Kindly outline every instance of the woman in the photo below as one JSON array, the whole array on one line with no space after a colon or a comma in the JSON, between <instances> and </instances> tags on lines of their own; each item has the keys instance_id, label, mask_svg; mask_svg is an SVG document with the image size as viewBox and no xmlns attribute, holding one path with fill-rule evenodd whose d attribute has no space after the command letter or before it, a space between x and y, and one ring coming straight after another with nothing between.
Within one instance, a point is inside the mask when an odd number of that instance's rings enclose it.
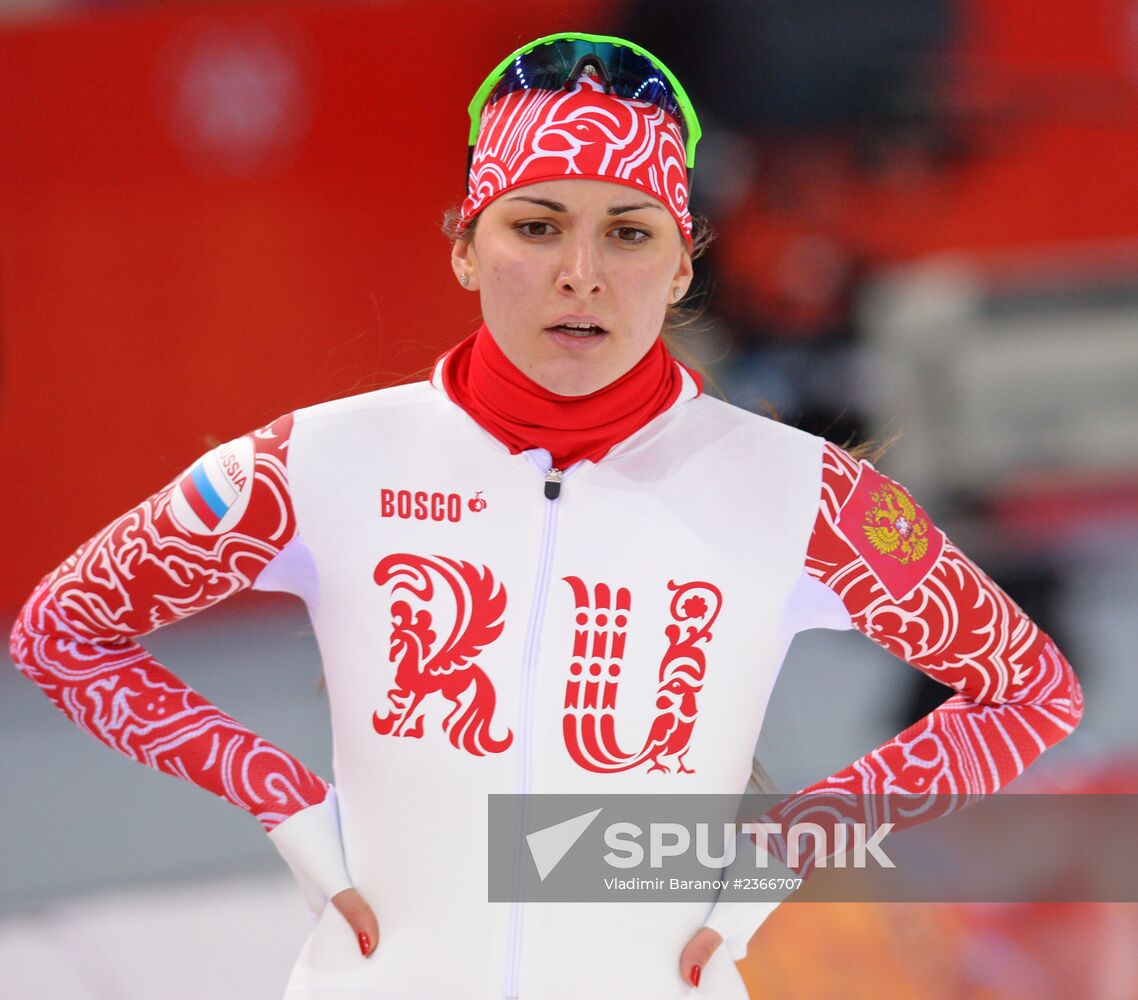
<instances>
[{"instance_id":1,"label":"woman","mask_svg":"<svg viewBox=\"0 0 1138 1000\"><path fill-rule=\"evenodd\" d=\"M195 782L256 815L296 874L320 917L291 975L288 998L628 997L746 996L733 963L772 904L564 905L486 902L486 796L492 793L739 793L747 782L756 735L787 644L803 628L856 628L958 692L922 722L807 791L981 793L995 791L1076 726L1082 707L1077 681L1051 641L938 531L904 489L827 442L703 396L698 378L671 359L659 334L693 278L688 178L700 129L681 87L656 59L624 41L569 34L537 40L504 60L472 101L470 182L450 260L460 286L479 295L485 325L440 359L430 380L303 409L207 454L174 482L106 528L42 582L18 619L11 642L15 662L76 723L135 759ZM188 689L143 651L134 638L249 587L295 593L306 600L324 659L334 731L337 790Z\"/></svg>"}]
</instances>

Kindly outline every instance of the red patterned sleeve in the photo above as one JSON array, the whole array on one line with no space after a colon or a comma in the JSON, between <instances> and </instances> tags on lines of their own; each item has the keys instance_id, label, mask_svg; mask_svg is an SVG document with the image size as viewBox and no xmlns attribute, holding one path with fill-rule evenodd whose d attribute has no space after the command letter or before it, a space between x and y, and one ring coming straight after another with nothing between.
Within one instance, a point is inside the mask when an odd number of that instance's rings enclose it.
<instances>
[{"instance_id":1,"label":"red patterned sleeve","mask_svg":"<svg viewBox=\"0 0 1138 1000\"><path fill-rule=\"evenodd\" d=\"M287 484L286 457L292 418L287 415L265 428L212 450L172 483L110 524L43 580L19 614L11 636L12 660L72 721L103 742L139 762L190 781L253 813L268 832L298 811L325 800L328 786L291 756L243 727L165 669L134 638L198 611L250 586L297 532Z\"/></svg>"},{"instance_id":2,"label":"red patterned sleeve","mask_svg":"<svg viewBox=\"0 0 1138 1000\"><path fill-rule=\"evenodd\" d=\"M904 488L831 444L824 445L821 502L806 557L806 572L839 597L855 627L881 646L957 692L927 716L845 768L783 800L763 818L782 830L764 845L778 862L771 870L790 876L786 831L797 824L813 824L828 832L850 824L864 824L868 833L887 823L897 830L943 816L1001 788L1025 770L1043 751L1072 732L1082 715L1082 693L1072 670L1052 640L990 579L941 533ZM734 959L744 957L750 937L778 904L777 900L746 902L719 901L706 922L723 936ZM796 875L807 876L820 861L809 844L790 867Z\"/></svg>"},{"instance_id":3,"label":"red patterned sleeve","mask_svg":"<svg viewBox=\"0 0 1138 1000\"><path fill-rule=\"evenodd\" d=\"M957 693L922 720L842 770L805 790L935 795L942 811L950 811L956 796L972 797L994 792L1024 771L1042 752L1072 732L1082 715L1082 694L1075 675L1057 647L1002 590L939 531L903 487L829 443L823 454L822 500L807 555L807 572L839 595L855 627L877 643Z\"/></svg>"}]
</instances>

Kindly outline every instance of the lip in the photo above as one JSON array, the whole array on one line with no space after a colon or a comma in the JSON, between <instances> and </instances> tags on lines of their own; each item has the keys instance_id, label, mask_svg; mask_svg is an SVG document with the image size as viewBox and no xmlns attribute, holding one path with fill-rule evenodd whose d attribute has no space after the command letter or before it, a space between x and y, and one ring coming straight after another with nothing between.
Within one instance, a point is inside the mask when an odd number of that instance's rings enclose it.
<instances>
[{"instance_id":1,"label":"lip","mask_svg":"<svg viewBox=\"0 0 1138 1000\"><path fill-rule=\"evenodd\" d=\"M545 331L561 348L572 351L588 351L605 342L608 333L601 333L582 338L561 332L555 329L550 329Z\"/></svg>"},{"instance_id":2,"label":"lip","mask_svg":"<svg viewBox=\"0 0 1138 1000\"><path fill-rule=\"evenodd\" d=\"M610 331L597 317L590 315L573 314L560 317L546 327L546 329L552 331L561 325L570 324L589 324L598 327L602 333L606 333Z\"/></svg>"},{"instance_id":3,"label":"lip","mask_svg":"<svg viewBox=\"0 0 1138 1000\"><path fill-rule=\"evenodd\" d=\"M588 351L595 348L606 340L609 332L608 328L596 317L588 314L573 314L560 317L544 331L563 349L576 352L581 351ZM592 324L598 328L601 332L588 337L577 337L571 334L561 332L557 327L567 323Z\"/></svg>"}]
</instances>

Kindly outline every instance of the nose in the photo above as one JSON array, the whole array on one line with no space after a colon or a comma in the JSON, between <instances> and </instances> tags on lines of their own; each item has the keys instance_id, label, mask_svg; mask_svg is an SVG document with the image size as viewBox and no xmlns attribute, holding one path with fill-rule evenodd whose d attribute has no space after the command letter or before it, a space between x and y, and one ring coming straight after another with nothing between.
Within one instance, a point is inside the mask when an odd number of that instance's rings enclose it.
<instances>
[{"instance_id":1,"label":"nose","mask_svg":"<svg viewBox=\"0 0 1138 1000\"><path fill-rule=\"evenodd\" d=\"M584 232L578 232L570 236L564 243L564 253L558 278L559 289L564 293L575 295L579 298L586 298L602 291L605 285L601 250L594 237Z\"/></svg>"}]
</instances>

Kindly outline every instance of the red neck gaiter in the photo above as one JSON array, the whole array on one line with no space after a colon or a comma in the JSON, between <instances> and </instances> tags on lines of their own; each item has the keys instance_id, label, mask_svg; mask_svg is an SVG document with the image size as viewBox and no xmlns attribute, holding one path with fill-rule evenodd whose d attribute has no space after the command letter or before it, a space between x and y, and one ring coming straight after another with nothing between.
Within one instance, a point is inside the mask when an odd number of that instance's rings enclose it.
<instances>
[{"instance_id":1,"label":"red neck gaiter","mask_svg":"<svg viewBox=\"0 0 1138 1000\"><path fill-rule=\"evenodd\" d=\"M514 454L532 448L544 448L552 454L554 467L563 469L582 459L599 461L611 448L641 428L675 402L682 388L681 371L660 337L632 369L612 383L586 396L562 396L549 391L525 375L504 355L485 325L446 354L442 369L443 385L449 397ZM700 389L699 376L689 372Z\"/></svg>"}]
</instances>

